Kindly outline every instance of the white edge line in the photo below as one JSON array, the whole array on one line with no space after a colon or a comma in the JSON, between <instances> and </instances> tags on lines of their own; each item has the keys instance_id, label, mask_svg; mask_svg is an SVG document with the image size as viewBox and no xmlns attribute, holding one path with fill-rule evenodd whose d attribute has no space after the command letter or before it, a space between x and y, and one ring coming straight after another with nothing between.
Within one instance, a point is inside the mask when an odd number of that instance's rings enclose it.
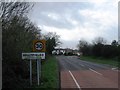
<instances>
[{"instance_id":1,"label":"white edge line","mask_svg":"<svg viewBox=\"0 0 120 90\"><path fill-rule=\"evenodd\" d=\"M90 70L100 75L102 75L102 74L90 68L89 67Z\"/></svg>"},{"instance_id":2,"label":"white edge line","mask_svg":"<svg viewBox=\"0 0 120 90\"><path fill-rule=\"evenodd\" d=\"M80 89L80 87L78 83L75 78L71 72L70 70L69 72L73 79L78 88Z\"/></svg>"}]
</instances>

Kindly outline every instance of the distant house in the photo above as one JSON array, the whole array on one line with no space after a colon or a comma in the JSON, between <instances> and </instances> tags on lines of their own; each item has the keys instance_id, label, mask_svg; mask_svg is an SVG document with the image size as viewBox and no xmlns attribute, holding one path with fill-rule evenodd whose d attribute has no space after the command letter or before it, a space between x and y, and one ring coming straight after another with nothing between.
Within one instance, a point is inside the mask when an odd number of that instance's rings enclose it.
<instances>
[{"instance_id":1,"label":"distant house","mask_svg":"<svg viewBox=\"0 0 120 90\"><path fill-rule=\"evenodd\" d=\"M61 54L65 54L66 52L66 54L70 53L78 55L76 54L78 54L78 50L74 50L69 48L62 49L64 48L57 48L53 50L52 54L58 54L56 55Z\"/></svg>"},{"instance_id":2,"label":"distant house","mask_svg":"<svg viewBox=\"0 0 120 90\"><path fill-rule=\"evenodd\" d=\"M55 49L52 51L52 54L58 54L56 55L60 54L64 54L65 53L65 49L59 48Z\"/></svg>"},{"instance_id":3,"label":"distant house","mask_svg":"<svg viewBox=\"0 0 120 90\"><path fill-rule=\"evenodd\" d=\"M74 51L73 49L73 54L77 54L76 55L79 53L77 49L75 49Z\"/></svg>"},{"instance_id":4,"label":"distant house","mask_svg":"<svg viewBox=\"0 0 120 90\"><path fill-rule=\"evenodd\" d=\"M71 53L73 53L73 49L67 48L66 47L65 52L66 54Z\"/></svg>"}]
</instances>

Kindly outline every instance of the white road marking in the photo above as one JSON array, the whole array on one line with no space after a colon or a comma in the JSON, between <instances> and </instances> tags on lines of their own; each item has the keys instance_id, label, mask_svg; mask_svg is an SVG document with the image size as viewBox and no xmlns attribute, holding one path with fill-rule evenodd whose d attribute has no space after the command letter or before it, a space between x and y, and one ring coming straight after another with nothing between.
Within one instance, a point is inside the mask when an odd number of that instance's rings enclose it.
<instances>
[{"instance_id":1,"label":"white road marking","mask_svg":"<svg viewBox=\"0 0 120 90\"><path fill-rule=\"evenodd\" d=\"M90 68L89 67L90 70L100 75L102 75L102 74Z\"/></svg>"},{"instance_id":2,"label":"white road marking","mask_svg":"<svg viewBox=\"0 0 120 90\"><path fill-rule=\"evenodd\" d=\"M80 90L81 90L81 89L78 83L75 78L71 72L70 70L69 72L74 81L76 85L79 89Z\"/></svg>"},{"instance_id":3,"label":"white road marking","mask_svg":"<svg viewBox=\"0 0 120 90\"><path fill-rule=\"evenodd\" d=\"M84 65L82 64L80 65L84 67Z\"/></svg>"},{"instance_id":4,"label":"white road marking","mask_svg":"<svg viewBox=\"0 0 120 90\"><path fill-rule=\"evenodd\" d=\"M119 72L118 68L116 67L114 68L110 69L117 72Z\"/></svg>"},{"instance_id":5,"label":"white road marking","mask_svg":"<svg viewBox=\"0 0 120 90\"><path fill-rule=\"evenodd\" d=\"M112 68L112 70L118 69L116 68Z\"/></svg>"},{"instance_id":6,"label":"white road marking","mask_svg":"<svg viewBox=\"0 0 120 90\"><path fill-rule=\"evenodd\" d=\"M118 69L116 68L112 68L113 71L117 71L118 73Z\"/></svg>"}]
</instances>

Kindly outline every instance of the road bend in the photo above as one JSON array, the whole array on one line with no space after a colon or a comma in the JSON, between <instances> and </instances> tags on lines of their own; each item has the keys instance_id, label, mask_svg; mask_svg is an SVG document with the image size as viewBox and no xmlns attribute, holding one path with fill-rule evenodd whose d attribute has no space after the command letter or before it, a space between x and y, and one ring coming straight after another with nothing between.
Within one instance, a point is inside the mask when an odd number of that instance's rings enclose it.
<instances>
[{"instance_id":1,"label":"road bend","mask_svg":"<svg viewBox=\"0 0 120 90\"><path fill-rule=\"evenodd\" d=\"M84 90L88 89L86 90L98 90L96 89L103 90L119 90L118 87L118 72L120 72L116 70L112 67L101 64L98 64L86 61L81 60L76 56L56 56L57 59L59 63L60 67L60 78L61 90L64 89L69 89Z\"/></svg>"}]
</instances>

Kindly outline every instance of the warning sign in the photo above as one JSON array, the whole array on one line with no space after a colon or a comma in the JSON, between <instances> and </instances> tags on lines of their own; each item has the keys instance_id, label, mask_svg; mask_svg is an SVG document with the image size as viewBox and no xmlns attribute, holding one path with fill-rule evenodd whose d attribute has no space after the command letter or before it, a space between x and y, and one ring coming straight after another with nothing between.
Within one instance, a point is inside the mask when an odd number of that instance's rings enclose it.
<instances>
[{"instance_id":1,"label":"warning sign","mask_svg":"<svg viewBox=\"0 0 120 90\"><path fill-rule=\"evenodd\" d=\"M45 52L46 50L46 41L44 40L34 40L33 43L33 51L36 52Z\"/></svg>"}]
</instances>

